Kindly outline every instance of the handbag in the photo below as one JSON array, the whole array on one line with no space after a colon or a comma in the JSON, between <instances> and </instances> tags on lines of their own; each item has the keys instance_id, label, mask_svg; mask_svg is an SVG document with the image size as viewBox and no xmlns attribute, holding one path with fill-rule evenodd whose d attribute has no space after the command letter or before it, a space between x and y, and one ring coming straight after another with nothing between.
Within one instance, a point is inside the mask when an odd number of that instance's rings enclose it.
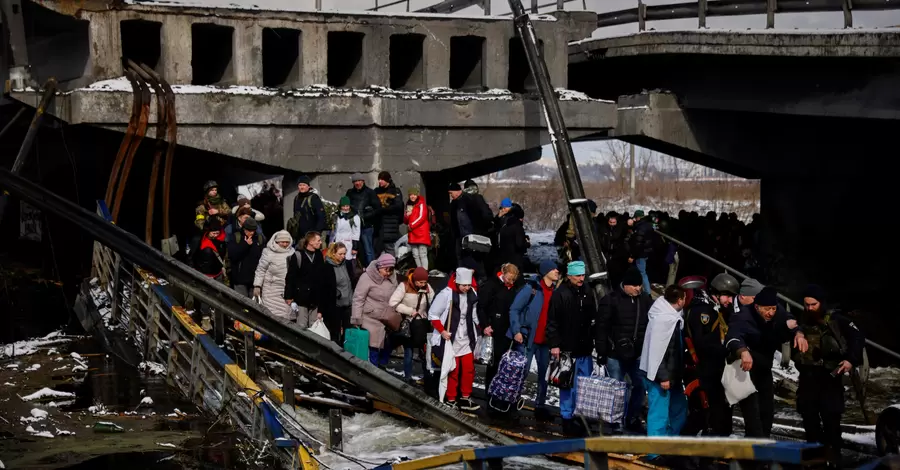
<instances>
[{"instance_id":1,"label":"handbag","mask_svg":"<svg viewBox=\"0 0 900 470\"><path fill-rule=\"evenodd\" d=\"M569 353L563 352L557 357L552 358L547 372L546 377L546 382L563 390L570 389L574 386L575 372L575 360L571 357Z\"/></svg>"},{"instance_id":2,"label":"handbag","mask_svg":"<svg viewBox=\"0 0 900 470\"><path fill-rule=\"evenodd\" d=\"M425 318L420 315L410 321L409 330L410 328L410 341L412 347L424 347L428 334L433 331L433 325ZM423 297L425 298L426 306L426 316L429 309L430 311L430 299L428 299L427 291L419 294L416 309L417 313L419 311Z\"/></svg>"},{"instance_id":3,"label":"handbag","mask_svg":"<svg viewBox=\"0 0 900 470\"><path fill-rule=\"evenodd\" d=\"M375 315L372 316L382 323L389 331L395 332L399 330L402 319L400 314L392 307L388 306L383 309Z\"/></svg>"},{"instance_id":4,"label":"handbag","mask_svg":"<svg viewBox=\"0 0 900 470\"><path fill-rule=\"evenodd\" d=\"M598 419L608 424L623 423L626 412L626 397L629 386L624 382L607 376L603 377L593 374L589 377L585 376L577 377L575 387L576 398L574 414L588 419Z\"/></svg>"},{"instance_id":5,"label":"handbag","mask_svg":"<svg viewBox=\"0 0 900 470\"><path fill-rule=\"evenodd\" d=\"M614 349L619 359L626 360L634 360L639 354L635 347L636 343L641 310L640 305L640 300L638 297L637 302L636 318L632 338L620 338L615 341L614 345Z\"/></svg>"}]
</instances>

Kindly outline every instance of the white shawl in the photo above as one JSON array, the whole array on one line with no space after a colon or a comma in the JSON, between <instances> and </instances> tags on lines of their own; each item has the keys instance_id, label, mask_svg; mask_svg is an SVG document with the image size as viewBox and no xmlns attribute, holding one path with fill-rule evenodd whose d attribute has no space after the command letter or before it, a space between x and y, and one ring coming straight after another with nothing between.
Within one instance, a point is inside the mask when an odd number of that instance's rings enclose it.
<instances>
[{"instance_id":1,"label":"white shawl","mask_svg":"<svg viewBox=\"0 0 900 470\"><path fill-rule=\"evenodd\" d=\"M677 311L661 295L652 305L649 311L649 321L644 340L639 368L647 373L647 378L652 381L656 378L657 372L662 361L676 326L683 327L682 311Z\"/></svg>"}]
</instances>

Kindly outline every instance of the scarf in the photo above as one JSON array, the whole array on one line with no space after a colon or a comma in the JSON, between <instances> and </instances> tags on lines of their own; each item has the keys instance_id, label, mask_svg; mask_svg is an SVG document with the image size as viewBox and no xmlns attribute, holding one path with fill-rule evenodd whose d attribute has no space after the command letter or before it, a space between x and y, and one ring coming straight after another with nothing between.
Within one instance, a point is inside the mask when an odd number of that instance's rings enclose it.
<instances>
[{"instance_id":1,"label":"scarf","mask_svg":"<svg viewBox=\"0 0 900 470\"><path fill-rule=\"evenodd\" d=\"M352 210L347 212L346 213L341 211L338 212L338 217L341 219L348 220L351 227L354 228L356 227L355 222L355 215L353 211Z\"/></svg>"},{"instance_id":2,"label":"scarf","mask_svg":"<svg viewBox=\"0 0 900 470\"><path fill-rule=\"evenodd\" d=\"M208 208L218 206L222 204L223 203L223 199L221 195L218 195L214 197L208 196L205 198L205 202Z\"/></svg>"}]
</instances>

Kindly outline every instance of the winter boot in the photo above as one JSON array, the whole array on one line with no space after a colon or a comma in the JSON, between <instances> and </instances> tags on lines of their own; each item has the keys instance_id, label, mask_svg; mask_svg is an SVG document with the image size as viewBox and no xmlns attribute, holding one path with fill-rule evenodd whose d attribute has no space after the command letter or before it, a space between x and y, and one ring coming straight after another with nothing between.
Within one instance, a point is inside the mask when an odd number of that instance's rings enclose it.
<instances>
[{"instance_id":1,"label":"winter boot","mask_svg":"<svg viewBox=\"0 0 900 470\"><path fill-rule=\"evenodd\" d=\"M474 404L469 397L464 397L459 400L458 407L461 411L472 412L476 411L480 409L480 405Z\"/></svg>"}]
</instances>

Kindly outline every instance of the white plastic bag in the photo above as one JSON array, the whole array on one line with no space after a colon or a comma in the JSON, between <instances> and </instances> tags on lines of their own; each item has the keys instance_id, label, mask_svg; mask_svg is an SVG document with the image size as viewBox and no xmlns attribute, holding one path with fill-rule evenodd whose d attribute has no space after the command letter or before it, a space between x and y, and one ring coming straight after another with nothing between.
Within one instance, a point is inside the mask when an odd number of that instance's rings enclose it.
<instances>
[{"instance_id":1,"label":"white plastic bag","mask_svg":"<svg viewBox=\"0 0 900 470\"><path fill-rule=\"evenodd\" d=\"M486 365L491 362L493 354L493 338L490 336L482 336L477 337L474 353L475 360L482 364Z\"/></svg>"},{"instance_id":2,"label":"white plastic bag","mask_svg":"<svg viewBox=\"0 0 900 470\"><path fill-rule=\"evenodd\" d=\"M327 340L330 340L330 333L324 323L322 319L317 319L314 323L309 329L312 332L317 334L321 336Z\"/></svg>"},{"instance_id":3,"label":"white plastic bag","mask_svg":"<svg viewBox=\"0 0 900 470\"><path fill-rule=\"evenodd\" d=\"M727 399L730 405L736 404L756 392L757 390L751 380L749 372L745 371L741 368L741 360L737 360L725 367L721 380L725 393Z\"/></svg>"}]
</instances>

